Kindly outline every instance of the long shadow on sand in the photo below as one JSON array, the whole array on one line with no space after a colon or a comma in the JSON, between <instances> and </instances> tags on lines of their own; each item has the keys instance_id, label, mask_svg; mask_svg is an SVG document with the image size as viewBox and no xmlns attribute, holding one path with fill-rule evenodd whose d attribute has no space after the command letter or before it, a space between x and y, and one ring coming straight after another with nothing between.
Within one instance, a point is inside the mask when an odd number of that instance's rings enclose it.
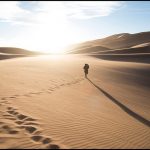
<instances>
[{"instance_id":1,"label":"long shadow on sand","mask_svg":"<svg viewBox=\"0 0 150 150\"><path fill-rule=\"evenodd\" d=\"M88 80L101 92L106 96L113 102L118 106L124 111L137 120L147 126L150 127L150 121L144 118L138 114L134 112L124 105L117 100L108 93L95 84L88 78L86 79Z\"/></svg>"}]
</instances>

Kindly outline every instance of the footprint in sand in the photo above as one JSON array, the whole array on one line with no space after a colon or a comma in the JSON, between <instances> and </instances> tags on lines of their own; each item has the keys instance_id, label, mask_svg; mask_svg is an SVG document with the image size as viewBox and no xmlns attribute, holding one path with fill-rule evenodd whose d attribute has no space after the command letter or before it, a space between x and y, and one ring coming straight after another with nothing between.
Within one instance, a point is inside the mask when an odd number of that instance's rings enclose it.
<instances>
[{"instance_id":1,"label":"footprint in sand","mask_svg":"<svg viewBox=\"0 0 150 150\"><path fill-rule=\"evenodd\" d=\"M50 138L44 138L42 141L43 144L48 144L52 142L52 139Z\"/></svg>"},{"instance_id":2,"label":"footprint in sand","mask_svg":"<svg viewBox=\"0 0 150 150\"><path fill-rule=\"evenodd\" d=\"M16 130L12 130L8 132L10 133L8 134L16 134L20 132Z\"/></svg>"},{"instance_id":3,"label":"footprint in sand","mask_svg":"<svg viewBox=\"0 0 150 150\"><path fill-rule=\"evenodd\" d=\"M24 123L25 122L19 121L15 121L16 124L20 125Z\"/></svg>"},{"instance_id":4,"label":"footprint in sand","mask_svg":"<svg viewBox=\"0 0 150 150\"><path fill-rule=\"evenodd\" d=\"M40 140L44 137L37 135L32 136L31 139L36 142L42 141Z\"/></svg>"},{"instance_id":5,"label":"footprint in sand","mask_svg":"<svg viewBox=\"0 0 150 150\"><path fill-rule=\"evenodd\" d=\"M5 122L0 122L0 125L3 125L4 123Z\"/></svg>"},{"instance_id":6,"label":"footprint in sand","mask_svg":"<svg viewBox=\"0 0 150 150\"><path fill-rule=\"evenodd\" d=\"M11 103L6 100L18 98L17 97L15 94L14 96L6 97L1 98L2 101L3 99L2 103L9 104Z\"/></svg>"},{"instance_id":7,"label":"footprint in sand","mask_svg":"<svg viewBox=\"0 0 150 150\"><path fill-rule=\"evenodd\" d=\"M12 97L8 97L12 99L17 98L14 96L10 96Z\"/></svg>"},{"instance_id":8,"label":"footprint in sand","mask_svg":"<svg viewBox=\"0 0 150 150\"><path fill-rule=\"evenodd\" d=\"M14 97L17 97L15 98L22 96L20 95L14 95Z\"/></svg>"},{"instance_id":9,"label":"footprint in sand","mask_svg":"<svg viewBox=\"0 0 150 150\"><path fill-rule=\"evenodd\" d=\"M71 83L66 83L66 85L71 85Z\"/></svg>"},{"instance_id":10,"label":"footprint in sand","mask_svg":"<svg viewBox=\"0 0 150 150\"><path fill-rule=\"evenodd\" d=\"M45 145L47 145L46 148L49 149L60 149L60 146L56 144L52 144L53 140L51 138L38 135L35 135L30 138L35 142L39 142Z\"/></svg>"},{"instance_id":11,"label":"footprint in sand","mask_svg":"<svg viewBox=\"0 0 150 150\"><path fill-rule=\"evenodd\" d=\"M60 149L60 146L56 144L50 144L45 148L50 149Z\"/></svg>"},{"instance_id":12,"label":"footprint in sand","mask_svg":"<svg viewBox=\"0 0 150 150\"><path fill-rule=\"evenodd\" d=\"M17 129L16 131L14 127L10 127L10 126L5 124L4 122L2 126L1 125L2 132L4 132L10 134L18 134L19 132Z\"/></svg>"},{"instance_id":13,"label":"footprint in sand","mask_svg":"<svg viewBox=\"0 0 150 150\"><path fill-rule=\"evenodd\" d=\"M15 109L11 107L7 107L8 110L13 110Z\"/></svg>"},{"instance_id":14,"label":"footprint in sand","mask_svg":"<svg viewBox=\"0 0 150 150\"><path fill-rule=\"evenodd\" d=\"M6 118L5 119L13 120L17 120L14 118L14 114L16 114L15 109L14 111L11 107L7 107L7 111L5 111L9 114L6 114L2 115Z\"/></svg>"},{"instance_id":15,"label":"footprint in sand","mask_svg":"<svg viewBox=\"0 0 150 150\"><path fill-rule=\"evenodd\" d=\"M4 116L11 120L15 120L17 121L13 121L19 126L17 126L14 128L9 127L11 126L5 125L4 126L3 122L0 122L0 125L2 125L2 129L9 134L18 134L20 130L23 130L28 133L28 134L32 136L30 137L33 142L38 142L46 146L45 147L45 148L50 149L60 149L60 146L56 144L52 143L53 141L50 137L42 136L42 132L37 128L39 124L36 122L34 122L38 119L35 119L20 113L15 110L18 110L12 107L7 107L7 111L5 112L9 113L4 115ZM19 131L15 129L16 128L19 129Z\"/></svg>"},{"instance_id":16,"label":"footprint in sand","mask_svg":"<svg viewBox=\"0 0 150 150\"><path fill-rule=\"evenodd\" d=\"M20 126L23 128L29 133L33 133L38 129L36 127L30 126Z\"/></svg>"},{"instance_id":17,"label":"footprint in sand","mask_svg":"<svg viewBox=\"0 0 150 150\"><path fill-rule=\"evenodd\" d=\"M35 121L36 119L31 118L25 115L19 113L14 110L17 110L11 107L6 108L9 110L7 112L15 117L14 120L16 120L15 123L21 126L17 126L19 127L17 128L24 129L29 133L32 133L38 130L37 129L37 128L32 125L39 125L36 123L31 121Z\"/></svg>"},{"instance_id":18,"label":"footprint in sand","mask_svg":"<svg viewBox=\"0 0 150 150\"><path fill-rule=\"evenodd\" d=\"M36 127L32 125L27 125L23 123L25 122L14 122L17 123L19 126L16 128L23 129L26 131L26 132L30 134L35 133L39 133L37 132L41 133L42 132L38 131Z\"/></svg>"},{"instance_id":19,"label":"footprint in sand","mask_svg":"<svg viewBox=\"0 0 150 150\"><path fill-rule=\"evenodd\" d=\"M6 112L14 116L18 115L19 113L14 110L9 110Z\"/></svg>"},{"instance_id":20,"label":"footprint in sand","mask_svg":"<svg viewBox=\"0 0 150 150\"><path fill-rule=\"evenodd\" d=\"M19 120L23 120L24 119L28 117L22 114L18 114L17 117Z\"/></svg>"},{"instance_id":21,"label":"footprint in sand","mask_svg":"<svg viewBox=\"0 0 150 150\"><path fill-rule=\"evenodd\" d=\"M31 137L32 140L36 142L40 142L44 144L48 144L52 142L52 139L48 137L44 137L39 135L35 135Z\"/></svg>"}]
</instances>

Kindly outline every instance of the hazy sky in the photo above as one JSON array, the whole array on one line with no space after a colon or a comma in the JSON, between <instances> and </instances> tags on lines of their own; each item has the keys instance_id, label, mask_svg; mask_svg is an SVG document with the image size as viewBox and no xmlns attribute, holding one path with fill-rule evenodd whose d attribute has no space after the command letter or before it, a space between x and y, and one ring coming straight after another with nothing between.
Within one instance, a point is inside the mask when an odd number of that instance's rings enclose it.
<instances>
[{"instance_id":1,"label":"hazy sky","mask_svg":"<svg viewBox=\"0 0 150 150\"><path fill-rule=\"evenodd\" d=\"M10 46L23 48L31 50L38 50L50 52L60 52L63 48L69 44L76 43L88 40L97 39L105 37L113 34L126 33L135 33L147 31L150 31L150 1L85 1L63 1L65 2L59 1L11 1L0 1L0 46Z\"/></svg>"}]
</instances>

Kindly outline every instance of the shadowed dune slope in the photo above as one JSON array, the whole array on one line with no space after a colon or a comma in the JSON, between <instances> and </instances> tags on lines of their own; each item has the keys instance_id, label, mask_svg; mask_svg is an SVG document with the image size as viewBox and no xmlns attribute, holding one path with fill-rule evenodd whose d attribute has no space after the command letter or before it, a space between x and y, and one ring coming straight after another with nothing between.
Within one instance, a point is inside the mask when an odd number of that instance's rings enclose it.
<instances>
[{"instance_id":1,"label":"shadowed dune slope","mask_svg":"<svg viewBox=\"0 0 150 150\"><path fill-rule=\"evenodd\" d=\"M100 54L129 54L144 53L150 53L150 46L145 46L143 47L126 48L124 49L110 50L106 51L98 52Z\"/></svg>"},{"instance_id":2,"label":"shadowed dune slope","mask_svg":"<svg viewBox=\"0 0 150 150\"><path fill-rule=\"evenodd\" d=\"M0 60L7 59L15 58L28 56L39 55L40 55L44 53L36 52L35 52L19 48L9 47L0 47Z\"/></svg>"},{"instance_id":3,"label":"shadowed dune slope","mask_svg":"<svg viewBox=\"0 0 150 150\"><path fill-rule=\"evenodd\" d=\"M15 54L17 55L13 54L15 55L8 54L10 55L5 54L7 55L3 54L0 54L0 60L6 59L17 58L22 57L26 57L28 55L26 55L21 54L23 55Z\"/></svg>"},{"instance_id":4,"label":"shadowed dune slope","mask_svg":"<svg viewBox=\"0 0 150 150\"><path fill-rule=\"evenodd\" d=\"M142 63L150 63L150 54L94 54L96 55L92 54L88 54L91 56L102 59L106 60L117 61L131 62Z\"/></svg>"},{"instance_id":5,"label":"shadowed dune slope","mask_svg":"<svg viewBox=\"0 0 150 150\"><path fill-rule=\"evenodd\" d=\"M23 49L19 48L11 47L0 47L0 53L14 54L21 54L28 55L41 54L39 52L35 52Z\"/></svg>"}]
</instances>

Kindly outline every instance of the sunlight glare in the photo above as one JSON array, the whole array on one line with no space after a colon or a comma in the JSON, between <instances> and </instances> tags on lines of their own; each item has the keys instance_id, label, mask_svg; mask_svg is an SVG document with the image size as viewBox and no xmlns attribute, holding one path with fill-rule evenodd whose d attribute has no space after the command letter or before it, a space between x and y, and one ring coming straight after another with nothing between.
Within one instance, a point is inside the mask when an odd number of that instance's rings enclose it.
<instances>
[{"instance_id":1,"label":"sunlight glare","mask_svg":"<svg viewBox=\"0 0 150 150\"><path fill-rule=\"evenodd\" d=\"M60 12L58 9L55 9L51 10L47 13L40 13L40 15L38 15L38 19L40 22L41 23L37 25L32 27L31 32L32 33L30 39L33 42L28 45L28 47L31 49L39 50L43 52L57 54L63 53L65 52L65 48L70 44L73 44L71 43L74 39L74 36L71 36L71 33L69 23L66 18L65 13L61 13L64 11L62 7Z\"/></svg>"}]
</instances>

